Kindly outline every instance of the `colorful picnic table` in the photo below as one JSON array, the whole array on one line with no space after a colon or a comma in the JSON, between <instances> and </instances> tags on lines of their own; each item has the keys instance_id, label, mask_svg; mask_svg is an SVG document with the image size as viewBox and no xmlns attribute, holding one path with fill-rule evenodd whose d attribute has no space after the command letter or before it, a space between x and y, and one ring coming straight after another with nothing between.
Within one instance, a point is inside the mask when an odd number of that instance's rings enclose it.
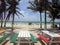
<instances>
[{"instance_id":1,"label":"colorful picnic table","mask_svg":"<svg viewBox=\"0 0 60 45\"><path fill-rule=\"evenodd\" d=\"M56 33L48 31L49 30L45 30L41 32L43 32L43 34L48 34L46 35L50 36L51 39L50 40L49 45L51 45L51 43L60 43L60 35ZM55 39L54 40L54 38L55 38ZM56 40L57 39L59 40Z\"/></svg>"},{"instance_id":2,"label":"colorful picnic table","mask_svg":"<svg viewBox=\"0 0 60 45\"><path fill-rule=\"evenodd\" d=\"M7 31L5 30L0 30L0 34L5 33Z\"/></svg>"},{"instance_id":3,"label":"colorful picnic table","mask_svg":"<svg viewBox=\"0 0 60 45\"><path fill-rule=\"evenodd\" d=\"M38 42L37 41L31 33L27 30L21 30L18 35L18 45L20 45L20 43L29 43L29 45L31 45L32 42L33 42L34 43ZM21 41L21 39L24 39L22 40L27 39L27 41ZM32 41L31 43L31 41L32 39ZM30 39L31 39L31 40L30 40Z\"/></svg>"},{"instance_id":4,"label":"colorful picnic table","mask_svg":"<svg viewBox=\"0 0 60 45\"><path fill-rule=\"evenodd\" d=\"M20 43L27 43L26 41L24 42L20 40L25 38L29 39L30 37L30 32L26 30L22 30L19 32L18 39L18 45L20 45ZM29 41L28 39L29 45L32 45L30 43L30 39Z\"/></svg>"},{"instance_id":5,"label":"colorful picnic table","mask_svg":"<svg viewBox=\"0 0 60 45\"><path fill-rule=\"evenodd\" d=\"M60 37L60 35L56 33L48 31L41 31L44 33L50 36L51 37Z\"/></svg>"}]
</instances>

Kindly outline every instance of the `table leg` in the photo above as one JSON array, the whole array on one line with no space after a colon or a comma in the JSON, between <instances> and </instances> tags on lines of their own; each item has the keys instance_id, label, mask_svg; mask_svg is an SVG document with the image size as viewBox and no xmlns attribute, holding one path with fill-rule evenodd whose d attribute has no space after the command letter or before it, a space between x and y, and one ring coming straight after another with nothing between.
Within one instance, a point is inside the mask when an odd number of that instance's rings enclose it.
<instances>
[{"instance_id":1,"label":"table leg","mask_svg":"<svg viewBox=\"0 0 60 45\"><path fill-rule=\"evenodd\" d=\"M48 44L51 45L51 42Z\"/></svg>"},{"instance_id":2,"label":"table leg","mask_svg":"<svg viewBox=\"0 0 60 45\"><path fill-rule=\"evenodd\" d=\"M31 45L30 39L27 41L29 41L29 45Z\"/></svg>"},{"instance_id":3,"label":"table leg","mask_svg":"<svg viewBox=\"0 0 60 45\"><path fill-rule=\"evenodd\" d=\"M18 38L18 45L20 45L20 38Z\"/></svg>"},{"instance_id":4,"label":"table leg","mask_svg":"<svg viewBox=\"0 0 60 45\"><path fill-rule=\"evenodd\" d=\"M53 43L53 37L51 37L51 40L49 44L50 45Z\"/></svg>"}]
</instances>

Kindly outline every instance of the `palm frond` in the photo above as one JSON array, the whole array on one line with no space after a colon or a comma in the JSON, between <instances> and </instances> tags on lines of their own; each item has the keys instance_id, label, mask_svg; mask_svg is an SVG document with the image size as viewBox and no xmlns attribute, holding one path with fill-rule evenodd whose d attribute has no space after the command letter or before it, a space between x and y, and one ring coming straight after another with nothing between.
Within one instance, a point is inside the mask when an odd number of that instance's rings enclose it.
<instances>
[{"instance_id":1,"label":"palm frond","mask_svg":"<svg viewBox=\"0 0 60 45\"><path fill-rule=\"evenodd\" d=\"M16 9L16 13L17 12L24 17L24 15L18 11Z\"/></svg>"},{"instance_id":2,"label":"palm frond","mask_svg":"<svg viewBox=\"0 0 60 45\"><path fill-rule=\"evenodd\" d=\"M15 13L18 17L19 18L20 18L18 14L16 13Z\"/></svg>"},{"instance_id":3,"label":"palm frond","mask_svg":"<svg viewBox=\"0 0 60 45\"><path fill-rule=\"evenodd\" d=\"M31 10L37 11L37 9L32 7L26 7L29 9L33 9Z\"/></svg>"},{"instance_id":4,"label":"palm frond","mask_svg":"<svg viewBox=\"0 0 60 45\"><path fill-rule=\"evenodd\" d=\"M20 8L16 7L16 9L21 10Z\"/></svg>"},{"instance_id":5,"label":"palm frond","mask_svg":"<svg viewBox=\"0 0 60 45\"><path fill-rule=\"evenodd\" d=\"M10 20L9 19L12 13L9 11L8 16L7 14L6 20Z\"/></svg>"},{"instance_id":6,"label":"palm frond","mask_svg":"<svg viewBox=\"0 0 60 45\"><path fill-rule=\"evenodd\" d=\"M10 5L7 9L8 12L11 8L11 7Z\"/></svg>"},{"instance_id":7,"label":"palm frond","mask_svg":"<svg viewBox=\"0 0 60 45\"><path fill-rule=\"evenodd\" d=\"M51 6L50 5L48 10L50 11L51 9L53 12L54 8Z\"/></svg>"},{"instance_id":8,"label":"palm frond","mask_svg":"<svg viewBox=\"0 0 60 45\"><path fill-rule=\"evenodd\" d=\"M36 6L31 2L29 1L30 4L34 7Z\"/></svg>"}]
</instances>

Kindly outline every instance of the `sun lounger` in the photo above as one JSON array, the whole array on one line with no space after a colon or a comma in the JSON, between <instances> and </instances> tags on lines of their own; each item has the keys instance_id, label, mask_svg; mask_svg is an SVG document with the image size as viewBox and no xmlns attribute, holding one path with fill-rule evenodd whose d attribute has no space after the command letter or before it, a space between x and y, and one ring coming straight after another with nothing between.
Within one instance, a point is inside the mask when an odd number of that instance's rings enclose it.
<instances>
[{"instance_id":1,"label":"sun lounger","mask_svg":"<svg viewBox=\"0 0 60 45\"><path fill-rule=\"evenodd\" d=\"M37 43L37 41L32 34L30 34L32 42L35 43Z\"/></svg>"},{"instance_id":2,"label":"sun lounger","mask_svg":"<svg viewBox=\"0 0 60 45\"><path fill-rule=\"evenodd\" d=\"M10 43L15 43L17 39L18 35L19 34L14 34L14 35L10 41Z\"/></svg>"}]
</instances>

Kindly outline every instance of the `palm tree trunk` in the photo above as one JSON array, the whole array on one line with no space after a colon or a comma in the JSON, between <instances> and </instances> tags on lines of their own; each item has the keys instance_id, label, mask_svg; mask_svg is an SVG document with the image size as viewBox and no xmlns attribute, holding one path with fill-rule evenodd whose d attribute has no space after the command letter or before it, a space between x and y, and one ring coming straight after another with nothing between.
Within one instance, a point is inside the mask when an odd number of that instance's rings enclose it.
<instances>
[{"instance_id":1,"label":"palm tree trunk","mask_svg":"<svg viewBox=\"0 0 60 45\"><path fill-rule=\"evenodd\" d=\"M3 26L3 20L1 20L1 29Z\"/></svg>"},{"instance_id":2,"label":"palm tree trunk","mask_svg":"<svg viewBox=\"0 0 60 45\"><path fill-rule=\"evenodd\" d=\"M53 21L53 29L54 27L54 19Z\"/></svg>"},{"instance_id":3,"label":"palm tree trunk","mask_svg":"<svg viewBox=\"0 0 60 45\"><path fill-rule=\"evenodd\" d=\"M3 26L3 17L1 19L1 29ZM1 15L3 16L3 14Z\"/></svg>"},{"instance_id":4,"label":"palm tree trunk","mask_svg":"<svg viewBox=\"0 0 60 45\"><path fill-rule=\"evenodd\" d=\"M42 16L40 11L40 29L42 29Z\"/></svg>"},{"instance_id":5,"label":"palm tree trunk","mask_svg":"<svg viewBox=\"0 0 60 45\"><path fill-rule=\"evenodd\" d=\"M6 26L6 20L4 20L4 26L5 28ZM4 12L4 19L5 19L6 12Z\"/></svg>"},{"instance_id":6,"label":"palm tree trunk","mask_svg":"<svg viewBox=\"0 0 60 45\"><path fill-rule=\"evenodd\" d=\"M12 26L11 33L10 40L12 38L14 34L13 29L14 31L14 14L13 12L12 19Z\"/></svg>"},{"instance_id":7,"label":"palm tree trunk","mask_svg":"<svg viewBox=\"0 0 60 45\"><path fill-rule=\"evenodd\" d=\"M12 31L14 30L14 26L13 28L14 24L14 13L12 16Z\"/></svg>"},{"instance_id":8,"label":"palm tree trunk","mask_svg":"<svg viewBox=\"0 0 60 45\"><path fill-rule=\"evenodd\" d=\"M6 26L6 21L5 19L4 26L5 28Z\"/></svg>"},{"instance_id":9,"label":"palm tree trunk","mask_svg":"<svg viewBox=\"0 0 60 45\"><path fill-rule=\"evenodd\" d=\"M45 21L45 25L44 28L47 29L46 20L46 8L45 11L45 19L44 17Z\"/></svg>"},{"instance_id":10,"label":"palm tree trunk","mask_svg":"<svg viewBox=\"0 0 60 45\"><path fill-rule=\"evenodd\" d=\"M52 28L54 28L54 19L52 19Z\"/></svg>"},{"instance_id":11,"label":"palm tree trunk","mask_svg":"<svg viewBox=\"0 0 60 45\"><path fill-rule=\"evenodd\" d=\"M60 29L60 23L59 23L59 29ZM60 21L59 21L60 22Z\"/></svg>"}]
</instances>

